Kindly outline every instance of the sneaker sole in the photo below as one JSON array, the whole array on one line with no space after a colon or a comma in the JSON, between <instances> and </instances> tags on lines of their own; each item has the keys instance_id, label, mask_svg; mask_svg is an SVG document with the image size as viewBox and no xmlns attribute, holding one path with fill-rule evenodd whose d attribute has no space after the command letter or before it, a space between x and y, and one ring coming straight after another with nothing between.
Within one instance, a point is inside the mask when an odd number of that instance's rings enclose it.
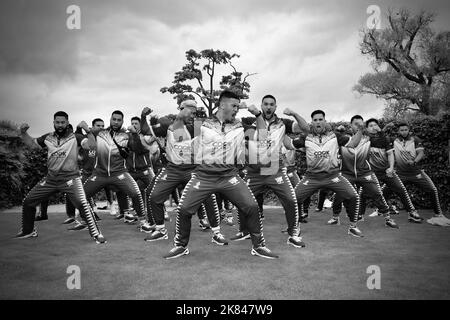
<instances>
[{"instance_id":1,"label":"sneaker sole","mask_svg":"<svg viewBox=\"0 0 450 320\"><path fill-rule=\"evenodd\" d=\"M362 238L365 236L361 234L362 235L358 235L353 233L349 231L348 230L348 234L354 236L352 237Z\"/></svg>"},{"instance_id":2,"label":"sneaker sole","mask_svg":"<svg viewBox=\"0 0 450 320\"><path fill-rule=\"evenodd\" d=\"M152 233L156 230L155 229L151 230L148 230L148 231L141 228L140 227L140 232L148 233Z\"/></svg>"},{"instance_id":3,"label":"sneaker sole","mask_svg":"<svg viewBox=\"0 0 450 320\"><path fill-rule=\"evenodd\" d=\"M260 254L254 250L252 248L251 255L256 256L257 256L268 259L277 259L278 257L267 256L265 255Z\"/></svg>"},{"instance_id":4,"label":"sneaker sole","mask_svg":"<svg viewBox=\"0 0 450 320\"><path fill-rule=\"evenodd\" d=\"M31 233L33 234L29 234L24 236L18 237L14 237L14 239L25 239L34 238L38 237L38 234L36 233Z\"/></svg>"},{"instance_id":5,"label":"sneaker sole","mask_svg":"<svg viewBox=\"0 0 450 320\"><path fill-rule=\"evenodd\" d=\"M337 223L332 222L334 223L328 223L327 221L327 225L340 225L340 222L335 222Z\"/></svg>"},{"instance_id":6,"label":"sneaker sole","mask_svg":"<svg viewBox=\"0 0 450 320\"><path fill-rule=\"evenodd\" d=\"M228 242L223 243L221 242L215 241L217 240L212 239L212 243L217 244L215 245L223 246L228 245Z\"/></svg>"},{"instance_id":7,"label":"sneaker sole","mask_svg":"<svg viewBox=\"0 0 450 320\"><path fill-rule=\"evenodd\" d=\"M423 221L423 219L418 219L410 217L408 217L408 221L412 223L422 223Z\"/></svg>"},{"instance_id":8,"label":"sneaker sole","mask_svg":"<svg viewBox=\"0 0 450 320\"><path fill-rule=\"evenodd\" d=\"M64 225L70 224L75 222L75 219L71 220L73 221L65 221L61 223Z\"/></svg>"},{"instance_id":9,"label":"sneaker sole","mask_svg":"<svg viewBox=\"0 0 450 320\"><path fill-rule=\"evenodd\" d=\"M304 248L305 246L305 244L301 245L297 245L289 241L287 241L287 244L292 246L296 248Z\"/></svg>"},{"instance_id":10,"label":"sneaker sole","mask_svg":"<svg viewBox=\"0 0 450 320\"><path fill-rule=\"evenodd\" d=\"M168 257L163 257L168 260L177 258L182 256L187 255L190 253L189 250L190 249L186 249L185 251L177 255Z\"/></svg>"},{"instance_id":11,"label":"sneaker sole","mask_svg":"<svg viewBox=\"0 0 450 320\"><path fill-rule=\"evenodd\" d=\"M232 241L241 241L246 240L251 238L250 235L246 235L246 236L240 238L234 239L229 239Z\"/></svg>"},{"instance_id":12,"label":"sneaker sole","mask_svg":"<svg viewBox=\"0 0 450 320\"><path fill-rule=\"evenodd\" d=\"M168 239L168 235L167 234L162 237L156 238L155 239L151 239L145 238L144 241L148 242L152 242L160 240L166 240Z\"/></svg>"}]
</instances>

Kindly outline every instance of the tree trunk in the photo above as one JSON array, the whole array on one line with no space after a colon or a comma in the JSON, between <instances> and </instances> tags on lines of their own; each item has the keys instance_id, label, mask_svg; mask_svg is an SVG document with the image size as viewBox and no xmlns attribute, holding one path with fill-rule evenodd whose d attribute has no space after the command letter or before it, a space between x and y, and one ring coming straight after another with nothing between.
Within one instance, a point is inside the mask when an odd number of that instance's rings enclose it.
<instances>
[{"instance_id":1,"label":"tree trunk","mask_svg":"<svg viewBox=\"0 0 450 320\"><path fill-rule=\"evenodd\" d=\"M422 94L421 101L419 105L420 110L426 115L430 115L431 111L430 103L431 93L431 85L427 84L423 84L422 87Z\"/></svg>"}]
</instances>

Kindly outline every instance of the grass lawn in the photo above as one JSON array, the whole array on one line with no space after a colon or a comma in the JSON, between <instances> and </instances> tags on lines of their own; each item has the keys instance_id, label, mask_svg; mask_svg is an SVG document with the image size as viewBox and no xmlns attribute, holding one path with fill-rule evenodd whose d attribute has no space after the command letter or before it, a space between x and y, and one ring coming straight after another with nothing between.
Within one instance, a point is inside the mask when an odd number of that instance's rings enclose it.
<instances>
[{"instance_id":1,"label":"grass lawn","mask_svg":"<svg viewBox=\"0 0 450 320\"><path fill-rule=\"evenodd\" d=\"M286 235L279 232L287 225L282 208L265 208L264 233L269 248L281 256L277 261L250 256L250 239L221 247L211 244L211 233L199 231L197 217L193 217L193 225L189 247L191 254L182 258L167 261L161 257L171 248L174 231L174 215L169 225L169 239L153 243L143 242L145 235L132 226L114 220L107 212L101 214L100 227L108 241L107 245L97 245L90 238L87 231L66 231L67 226L60 224L65 218L62 206L50 206L48 221L37 222L39 237L21 240L12 239L19 229L20 208L0 212L0 299L450 299L450 228L408 223L405 211L394 217L401 227L397 231L384 226L382 217L368 218L359 225L366 237L359 239L347 235L348 219L342 214L342 226L329 226L325 224L331 214L329 210L319 213L311 211L309 222L302 225L302 235L307 248L297 249L286 245ZM81 270L81 290L68 290L66 284L68 276L66 272L69 265L78 265ZM381 290L369 290L365 284L369 275L366 271L369 265L378 265L381 270ZM236 226L223 226L222 230L227 239L237 231ZM428 218L432 215L431 211L420 211L424 218Z\"/></svg>"}]
</instances>

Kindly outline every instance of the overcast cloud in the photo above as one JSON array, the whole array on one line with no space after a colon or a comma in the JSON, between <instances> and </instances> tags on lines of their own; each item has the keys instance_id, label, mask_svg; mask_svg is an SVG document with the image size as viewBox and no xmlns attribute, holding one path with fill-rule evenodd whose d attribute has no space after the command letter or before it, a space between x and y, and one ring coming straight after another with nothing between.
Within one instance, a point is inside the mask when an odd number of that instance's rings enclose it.
<instances>
[{"instance_id":1,"label":"overcast cloud","mask_svg":"<svg viewBox=\"0 0 450 320\"><path fill-rule=\"evenodd\" d=\"M174 74L184 63L185 50L213 48L241 54L235 65L242 71L259 73L250 78L251 90L249 102L258 104L264 94L271 93L277 97L279 108L289 107L308 117L313 108L320 107L327 111L330 120L345 120L357 112L366 117L381 116L384 102L368 96L360 97L351 90L361 75L370 70L369 60L361 55L358 48L359 30L364 27L367 19L366 9L369 4L379 5L384 15L389 7L406 7L416 12L423 8L438 13L434 28L449 30L450 12L448 1L320 1L274 0L254 1L244 0L223 2L208 0L174 1L31 1L1 1L0 17L0 96L1 118L30 124L32 134L37 135L51 130L52 114L59 109L67 111L73 124L98 117L107 120L114 109L124 110L127 125L130 117L139 113L142 106L150 106L160 115L176 112L175 100L168 94L159 93L161 87L170 85ZM81 7L81 30L67 30L66 25L66 7L75 3Z\"/></svg>"}]
</instances>

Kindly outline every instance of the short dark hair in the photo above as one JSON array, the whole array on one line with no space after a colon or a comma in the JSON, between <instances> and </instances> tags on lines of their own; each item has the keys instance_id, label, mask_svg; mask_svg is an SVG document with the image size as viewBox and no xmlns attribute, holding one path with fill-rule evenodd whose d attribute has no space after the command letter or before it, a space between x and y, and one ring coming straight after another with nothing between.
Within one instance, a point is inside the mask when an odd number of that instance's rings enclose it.
<instances>
[{"instance_id":1,"label":"short dark hair","mask_svg":"<svg viewBox=\"0 0 450 320\"><path fill-rule=\"evenodd\" d=\"M135 116L131 118L131 122L132 121L136 120L140 122L140 118L137 116Z\"/></svg>"},{"instance_id":2,"label":"short dark hair","mask_svg":"<svg viewBox=\"0 0 450 320\"><path fill-rule=\"evenodd\" d=\"M92 126L94 126L96 122L101 122L99 121L104 122L101 118L94 118L96 119L92 120Z\"/></svg>"},{"instance_id":3,"label":"short dark hair","mask_svg":"<svg viewBox=\"0 0 450 320\"><path fill-rule=\"evenodd\" d=\"M324 118L325 116L325 112L319 109L318 110L314 110L311 114L311 118L312 118L317 114L322 114Z\"/></svg>"},{"instance_id":4,"label":"short dark hair","mask_svg":"<svg viewBox=\"0 0 450 320\"><path fill-rule=\"evenodd\" d=\"M124 114L119 110L116 110L112 112L112 115L116 114L121 115L122 119L124 118Z\"/></svg>"},{"instance_id":5,"label":"short dark hair","mask_svg":"<svg viewBox=\"0 0 450 320\"><path fill-rule=\"evenodd\" d=\"M371 122L375 122L378 126L379 125L379 121L378 120L374 118L372 118L368 119L365 123L366 127L368 127L368 126Z\"/></svg>"},{"instance_id":6,"label":"short dark hair","mask_svg":"<svg viewBox=\"0 0 450 320\"><path fill-rule=\"evenodd\" d=\"M399 128L403 126L407 126L409 129L409 124L405 122L401 122L396 126Z\"/></svg>"},{"instance_id":7,"label":"short dark hair","mask_svg":"<svg viewBox=\"0 0 450 320\"><path fill-rule=\"evenodd\" d=\"M360 119L360 120L364 120L362 116L360 115L355 115L351 118L350 123L354 122L353 121L353 120Z\"/></svg>"},{"instance_id":8,"label":"short dark hair","mask_svg":"<svg viewBox=\"0 0 450 320\"><path fill-rule=\"evenodd\" d=\"M275 102L276 104L276 99L273 95L269 94L268 94L264 96L261 101L262 101L263 103L264 99L269 98L273 99Z\"/></svg>"},{"instance_id":9,"label":"short dark hair","mask_svg":"<svg viewBox=\"0 0 450 320\"><path fill-rule=\"evenodd\" d=\"M218 105L220 105L221 101L223 98L227 98L238 99L240 102L240 97L235 93L231 91L227 90L223 90L225 91L222 91L219 97L218 101Z\"/></svg>"},{"instance_id":10,"label":"short dark hair","mask_svg":"<svg viewBox=\"0 0 450 320\"><path fill-rule=\"evenodd\" d=\"M54 119L56 119L56 117L65 117L68 121L68 114L66 112L62 111L59 111L54 114Z\"/></svg>"}]
</instances>

